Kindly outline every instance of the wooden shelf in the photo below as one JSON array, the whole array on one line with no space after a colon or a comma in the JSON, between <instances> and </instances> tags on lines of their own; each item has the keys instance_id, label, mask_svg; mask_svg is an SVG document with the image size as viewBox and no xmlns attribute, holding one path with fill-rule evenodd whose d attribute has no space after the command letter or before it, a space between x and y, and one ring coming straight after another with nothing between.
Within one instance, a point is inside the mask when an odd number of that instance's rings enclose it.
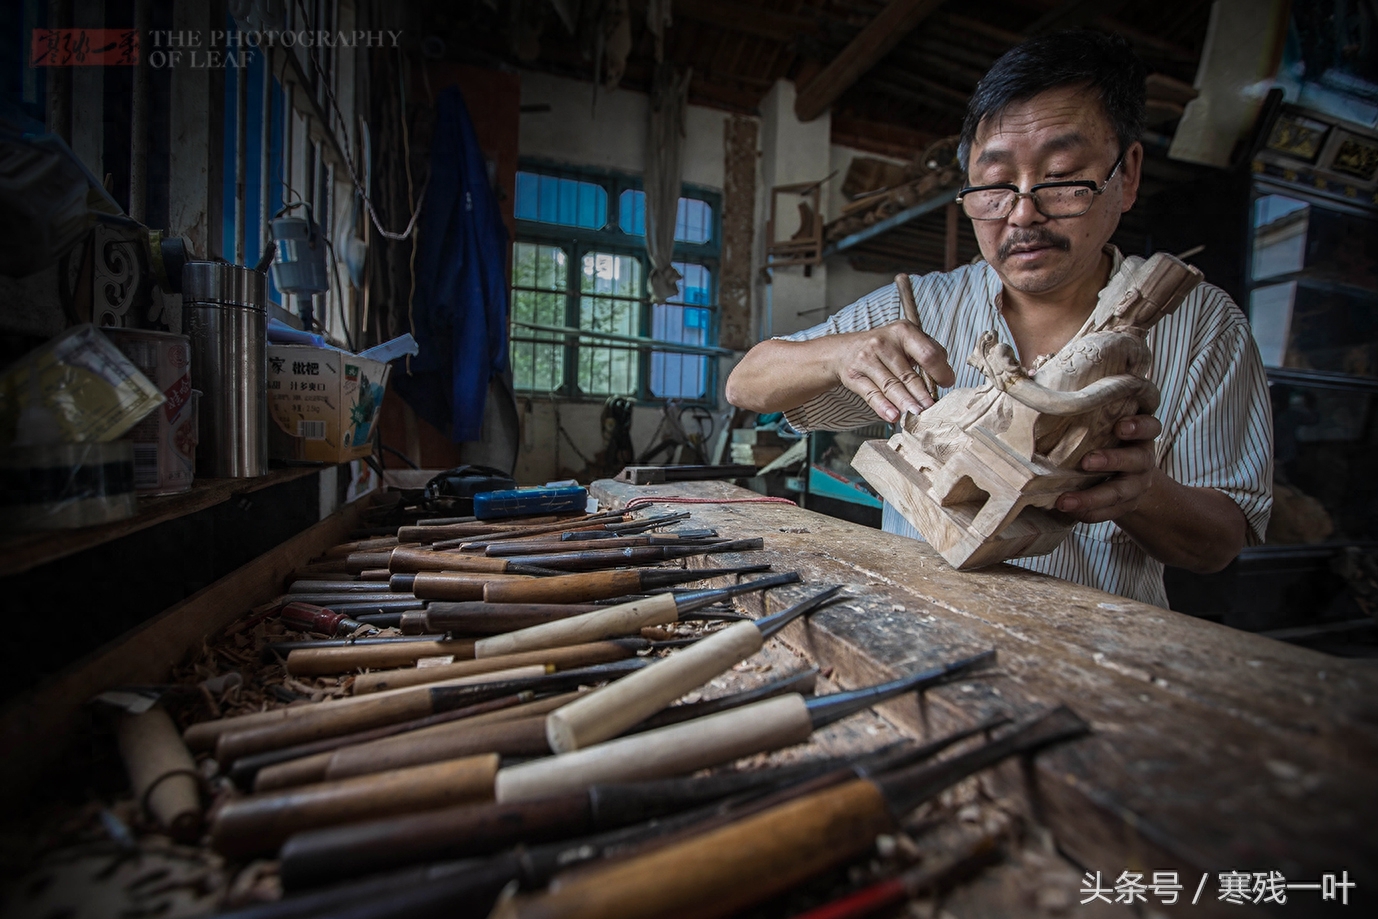
<instances>
[{"instance_id":1,"label":"wooden shelf","mask_svg":"<svg viewBox=\"0 0 1378 919\"><path fill-rule=\"evenodd\" d=\"M110 523L76 529L32 532L6 537L0 544L0 577L12 576L170 520L185 516L226 501L235 495L248 493L303 478L321 471L326 466L297 466L272 470L267 475L255 478L207 479L196 481L189 491L173 495L138 498L138 512L132 517Z\"/></svg>"}]
</instances>

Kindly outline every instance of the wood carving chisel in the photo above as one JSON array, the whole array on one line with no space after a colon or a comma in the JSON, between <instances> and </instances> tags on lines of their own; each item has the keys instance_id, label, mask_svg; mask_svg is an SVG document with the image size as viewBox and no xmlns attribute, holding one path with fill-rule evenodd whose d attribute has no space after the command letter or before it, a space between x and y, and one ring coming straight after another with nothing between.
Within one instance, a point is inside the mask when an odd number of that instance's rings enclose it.
<instances>
[{"instance_id":1,"label":"wood carving chisel","mask_svg":"<svg viewBox=\"0 0 1378 919\"><path fill-rule=\"evenodd\" d=\"M798 617L813 612L835 596L841 586L831 586L781 612L757 620L735 623L680 651L671 654L624 681L589 694L554 712L547 719L547 735L552 751L567 753L614 737L759 651L766 640Z\"/></svg>"},{"instance_id":2,"label":"wood carving chisel","mask_svg":"<svg viewBox=\"0 0 1378 919\"><path fill-rule=\"evenodd\" d=\"M474 576L445 572L424 572L413 575L397 575L392 582L395 590L408 590L422 600L469 601L482 600L491 603L580 603L649 592L653 590L705 579L770 570L769 563L721 568L649 568L584 572L541 578L482 582L475 596L474 584L478 581Z\"/></svg>"},{"instance_id":3,"label":"wood carving chisel","mask_svg":"<svg viewBox=\"0 0 1378 919\"><path fill-rule=\"evenodd\" d=\"M995 659L993 650L871 687L807 699L795 693L737 709L640 734L619 738L572 752L501 769L495 786L497 801L510 802L575 791L600 782L661 778L690 772L743 757L806 741L814 730L894 697L930 687Z\"/></svg>"},{"instance_id":4,"label":"wood carving chisel","mask_svg":"<svg viewBox=\"0 0 1378 919\"><path fill-rule=\"evenodd\" d=\"M494 919L592 919L608 916L660 919L675 916L717 917L734 914L869 851L880 833L892 833L915 808L960 781L1011 756L1027 754L1089 733L1089 726L1068 709L1061 706L1013 726L1008 732L975 749L935 763L922 763L882 775L845 782L683 838L648 852L596 866L552 890L500 902L491 914ZM761 865L776 869L762 874Z\"/></svg>"},{"instance_id":5,"label":"wood carving chisel","mask_svg":"<svg viewBox=\"0 0 1378 919\"><path fill-rule=\"evenodd\" d=\"M730 597L800 581L795 571L726 587L677 594L662 594L511 632L479 639L475 644L475 657L487 657L516 652L594 641L638 633L642 627L675 623L684 615Z\"/></svg>"},{"instance_id":6,"label":"wood carving chisel","mask_svg":"<svg viewBox=\"0 0 1378 919\"><path fill-rule=\"evenodd\" d=\"M726 540L688 546L647 546L618 549L598 549L514 556L503 560L513 565L531 566L562 571L581 571L598 570L633 565L644 565L662 561L719 553L762 549L765 543L761 537L735 540Z\"/></svg>"}]
</instances>

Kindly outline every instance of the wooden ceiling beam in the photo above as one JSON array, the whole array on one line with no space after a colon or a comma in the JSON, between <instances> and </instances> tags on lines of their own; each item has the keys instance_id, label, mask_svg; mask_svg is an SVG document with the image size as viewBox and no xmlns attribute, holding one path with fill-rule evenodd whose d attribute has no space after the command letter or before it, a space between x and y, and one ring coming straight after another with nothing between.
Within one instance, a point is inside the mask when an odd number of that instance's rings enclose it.
<instances>
[{"instance_id":1,"label":"wooden ceiling beam","mask_svg":"<svg viewBox=\"0 0 1378 919\"><path fill-rule=\"evenodd\" d=\"M795 102L795 112L801 121L811 121L828 109L837 99L889 52L941 4L942 0L891 0L882 10L822 72L800 89Z\"/></svg>"},{"instance_id":2,"label":"wooden ceiling beam","mask_svg":"<svg viewBox=\"0 0 1378 919\"><path fill-rule=\"evenodd\" d=\"M672 14L675 19L684 18L782 43L788 42L800 35L819 32L818 23L811 18L783 13L731 0L673 0Z\"/></svg>"}]
</instances>

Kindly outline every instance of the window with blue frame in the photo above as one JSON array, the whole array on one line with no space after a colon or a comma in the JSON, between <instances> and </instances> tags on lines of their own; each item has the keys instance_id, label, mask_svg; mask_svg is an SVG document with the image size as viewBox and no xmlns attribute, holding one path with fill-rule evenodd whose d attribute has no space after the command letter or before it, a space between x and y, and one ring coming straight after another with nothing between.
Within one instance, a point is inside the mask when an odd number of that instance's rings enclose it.
<instances>
[{"instance_id":1,"label":"window with blue frame","mask_svg":"<svg viewBox=\"0 0 1378 919\"><path fill-rule=\"evenodd\" d=\"M515 208L519 234L513 250L511 358L516 389L575 398L605 398L611 395L631 396L643 401L673 400L712 405L716 396L716 360L706 351L717 345L717 275L720 251L720 195L686 186L677 211L674 266L681 276L678 294L665 304L651 304L647 281L651 266L644 250L645 196L638 176L523 161L517 176ZM648 347L646 340L667 343L671 348Z\"/></svg>"}]
</instances>

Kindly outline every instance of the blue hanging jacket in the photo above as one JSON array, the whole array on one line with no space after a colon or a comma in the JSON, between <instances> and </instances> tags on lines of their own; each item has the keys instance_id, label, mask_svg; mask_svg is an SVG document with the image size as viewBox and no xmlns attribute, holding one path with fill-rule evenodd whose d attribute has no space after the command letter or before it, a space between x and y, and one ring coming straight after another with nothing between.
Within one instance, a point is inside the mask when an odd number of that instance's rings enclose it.
<instances>
[{"instance_id":1,"label":"blue hanging jacket","mask_svg":"<svg viewBox=\"0 0 1378 919\"><path fill-rule=\"evenodd\" d=\"M412 358L410 376L400 364L392 375L396 389L419 416L458 442L479 440L490 379L508 369L507 330L508 293L506 273L508 235L488 177L487 167L461 93L455 86L438 93L436 122L431 151L430 176L421 217L413 314L419 354Z\"/></svg>"}]
</instances>

